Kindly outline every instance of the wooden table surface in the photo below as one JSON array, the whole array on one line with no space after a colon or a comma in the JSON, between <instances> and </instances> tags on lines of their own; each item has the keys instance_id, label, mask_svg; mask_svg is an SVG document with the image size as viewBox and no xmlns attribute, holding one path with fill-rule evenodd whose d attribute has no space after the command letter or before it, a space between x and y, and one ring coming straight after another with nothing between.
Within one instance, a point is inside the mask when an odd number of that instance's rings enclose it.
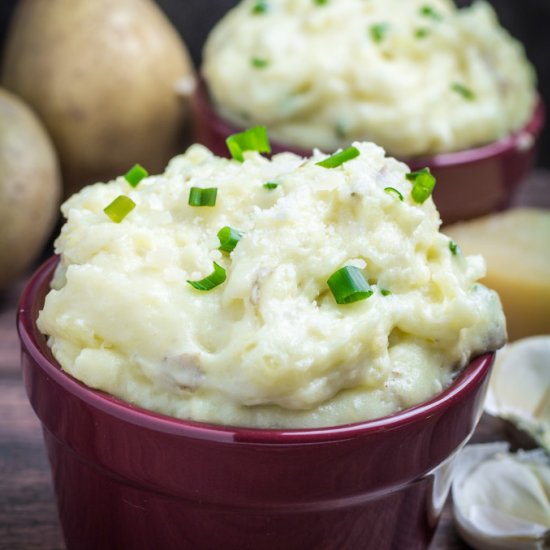
<instances>
[{"instance_id":1,"label":"wooden table surface","mask_svg":"<svg viewBox=\"0 0 550 550\"><path fill-rule=\"evenodd\" d=\"M56 510L50 475L39 423L27 401L21 378L19 366L19 346L15 326L15 314L19 295L24 284L24 278L0 296L0 549L13 550L55 550L65 548L56 514ZM518 205L534 205L550 208L550 172L536 172L524 183L515 200ZM457 535L452 524L452 504L448 503L430 550L463 550L469 548ZM489 417L483 417L472 441L480 442L506 439L499 423Z\"/></svg>"}]
</instances>

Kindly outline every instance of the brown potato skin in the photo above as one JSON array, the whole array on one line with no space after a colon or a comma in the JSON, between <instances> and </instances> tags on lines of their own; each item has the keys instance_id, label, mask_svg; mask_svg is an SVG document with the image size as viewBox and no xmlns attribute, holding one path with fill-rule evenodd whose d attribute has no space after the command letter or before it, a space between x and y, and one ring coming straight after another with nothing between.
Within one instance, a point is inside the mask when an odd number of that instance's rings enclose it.
<instances>
[{"instance_id":1,"label":"brown potato skin","mask_svg":"<svg viewBox=\"0 0 550 550\"><path fill-rule=\"evenodd\" d=\"M37 257L50 236L58 216L58 210L61 193L61 183L57 158L53 145L43 126L33 112L19 99L0 88L0 291L6 289Z\"/></svg>"},{"instance_id":2,"label":"brown potato skin","mask_svg":"<svg viewBox=\"0 0 550 550\"><path fill-rule=\"evenodd\" d=\"M140 163L152 173L162 171L170 158L182 150L185 126L188 119L188 101L177 94L176 85L180 78L192 75L192 65L186 49L177 32L158 7L150 0L20 0L8 34L1 80L4 86L20 96L36 110L52 137L60 158L66 197L85 185L99 181L106 181L126 172L133 164Z\"/></svg>"}]
</instances>

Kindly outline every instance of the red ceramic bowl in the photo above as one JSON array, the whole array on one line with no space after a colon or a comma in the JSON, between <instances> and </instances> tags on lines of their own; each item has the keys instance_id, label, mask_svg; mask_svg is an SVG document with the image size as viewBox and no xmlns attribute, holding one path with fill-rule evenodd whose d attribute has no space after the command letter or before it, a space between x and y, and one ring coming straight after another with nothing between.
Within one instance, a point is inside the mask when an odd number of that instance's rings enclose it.
<instances>
[{"instance_id":1,"label":"red ceramic bowl","mask_svg":"<svg viewBox=\"0 0 550 550\"><path fill-rule=\"evenodd\" d=\"M273 430L220 426L175 419L138 408L101 392L90 389L59 369L35 323L57 261L53 257L38 270L22 294L18 316L18 328L22 346L22 366L28 397L42 424L51 467L61 523L68 548L77 550L226 549L250 550L360 549L427 549L449 490L451 460L469 438L479 418L494 354L484 354L471 362L448 389L430 401L388 417L349 425L305 430Z\"/></svg>"},{"instance_id":2,"label":"red ceramic bowl","mask_svg":"<svg viewBox=\"0 0 550 550\"><path fill-rule=\"evenodd\" d=\"M414 170L428 166L438 181L433 197L444 224L473 218L508 207L513 198L516 188L534 165L537 141L545 122L545 111L543 103L540 99L530 120L522 129L497 142L466 150L423 157L400 158ZM225 143L227 136L242 130L223 119L216 111L209 99L205 85L202 81L196 88L193 100L194 112L194 140L205 145L218 155L227 157L228 153ZM311 156L311 151L271 141L273 152L293 151L302 156Z\"/></svg>"}]
</instances>

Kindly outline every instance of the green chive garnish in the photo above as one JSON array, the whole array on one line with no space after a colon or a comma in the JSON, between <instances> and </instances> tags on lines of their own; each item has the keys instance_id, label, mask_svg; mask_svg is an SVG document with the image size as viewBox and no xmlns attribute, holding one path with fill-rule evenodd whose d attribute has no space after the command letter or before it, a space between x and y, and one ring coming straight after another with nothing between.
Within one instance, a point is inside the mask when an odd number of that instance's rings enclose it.
<instances>
[{"instance_id":1,"label":"green chive garnish","mask_svg":"<svg viewBox=\"0 0 550 550\"><path fill-rule=\"evenodd\" d=\"M360 152L356 147L351 146L321 161L316 163L316 165L321 166L325 168L333 168L337 167L350 160L359 156Z\"/></svg>"},{"instance_id":2,"label":"green chive garnish","mask_svg":"<svg viewBox=\"0 0 550 550\"><path fill-rule=\"evenodd\" d=\"M276 189L280 184L276 182L267 182L263 184L263 187L270 190Z\"/></svg>"},{"instance_id":3,"label":"green chive garnish","mask_svg":"<svg viewBox=\"0 0 550 550\"><path fill-rule=\"evenodd\" d=\"M104 209L105 214L113 221L116 223L120 223L136 206L136 204L132 199L125 195L121 195L116 198L106 207Z\"/></svg>"},{"instance_id":4,"label":"green chive garnish","mask_svg":"<svg viewBox=\"0 0 550 550\"><path fill-rule=\"evenodd\" d=\"M135 164L124 176L126 180L131 186L135 188L140 182L143 179L149 175L148 171L139 164Z\"/></svg>"},{"instance_id":5,"label":"green chive garnish","mask_svg":"<svg viewBox=\"0 0 550 550\"><path fill-rule=\"evenodd\" d=\"M414 183L411 193L411 195L414 201L421 204L425 202L431 195L437 180L430 172L429 168L423 168L417 171L406 174L406 178Z\"/></svg>"},{"instance_id":6,"label":"green chive garnish","mask_svg":"<svg viewBox=\"0 0 550 550\"><path fill-rule=\"evenodd\" d=\"M269 65L269 61L263 58L254 57L253 59L252 57L251 63L253 67L261 69L265 68Z\"/></svg>"},{"instance_id":7,"label":"green chive garnish","mask_svg":"<svg viewBox=\"0 0 550 550\"><path fill-rule=\"evenodd\" d=\"M434 20L435 21L440 21L443 19L440 13L435 10L432 6L428 5L425 5L420 8L420 14L423 16L428 17Z\"/></svg>"},{"instance_id":8,"label":"green chive garnish","mask_svg":"<svg viewBox=\"0 0 550 550\"><path fill-rule=\"evenodd\" d=\"M191 187L189 192L188 205L196 207L200 207L204 206L211 207L215 206L216 202L217 194L217 188L205 188Z\"/></svg>"},{"instance_id":9,"label":"green chive garnish","mask_svg":"<svg viewBox=\"0 0 550 550\"><path fill-rule=\"evenodd\" d=\"M374 42L379 43L384 39L390 26L386 23L380 23L378 24L374 24L370 26L369 31L371 37Z\"/></svg>"},{"instance_id":10,"label":"green chive garnish","mask_svg":"<svg viewBox=\"0 0 550 550\"><path fill-rule=\"evenodd\" d=\"M451 251L452 255L457 255L459 251L460 250L458 245L452 240L450 240L449 243L449 250Z\"/></svg>"},{"instance_id":11,"label":"green chive garnish","mask_svg":"<svg viewBox=\"0 0 550 550\"><path fill-rule=\"evenodd\" d=\"M414 36L418 39L422 39L426 38L429 34L430 32L428 29L424 28L419 28L415 30Z\"/></svg>"},{"instance_id":12,"label":"green chive garnish","mask_svg":"<svg viewBox=\"0 0 550 550\"><path fill-rule=\"evenodd\" d=\"M392 294L392 292L390 290L386 289L381 289L381 291L380 291L383 296L387 296Z\"/></svg>"},{"instance_id":13,"label":"green chive garnish","mask_svg":"<svg viewBox=\"0 0 550 550\"><path fill-rule=\"evenodd\" d=\"M194 288L201 291L208 291L218 286L223 283L226 279L226 270L214 261L213 263L214 271L209 275L201 280L195 281L187 280L187 284L188 283Z\"/></svg>"},{"instance_id":14,"label":"green chive garnish","mask_svg":"<svg viewBox=\"0 0 550 550\"><path fill-rule=\"evenodd\" d=\"M352 266L346 266L333 273L328 280L327 283L335 299L338 304L346 304L366 299L370 297L373 293L369 285L362 272L359 268Z\"/></svg>"},{"instance_id":15,"label":"green chive garnish","mask_svg":"<svg viewBox=\"0 0 550 550\"><path fill-rule=\"evenodd\" d=\"M268 4L267 0L257 0L255 4L252 9L252 13L256 15L260 14L264 14L268 12L269 8L269 4Z\"/></svg>"},{"instance_id":16,"label":"green chive garnish","mask_svg":"<svg viewBox=\"0 0 550 550\"><path fill-rule=\"evenodd\" d=\"M235 229L228 226L225 226L217 233L220 243L218 250L229 253L232 252L238 243L242 236L242 233Z\"/></svg>"},{"instance_id":17,"label":"green chive garnish","mask_svg":"<svg viewBox=\"0 0 550 550\"><path fill-rule=\"evenodd\" d=\"M392 187L387 187L383 189L385 190L384 191L389 194L393 194L397 196L401 202L404 200L404 197L400 191Z\"/></svg>"},{"instance_id":18,"label":"green chive garnish","mask_svg":"<svg viewBox=\"0 0 550 550\"><path fill-rule=\"evenodd\" d=\"M313 2L317 5L324 5L328 4L329 0L313 0Z\"/></svg>"},{"instance_id":19,"label":"green chive garnish","mask_svg":"<svg viewBox=\"0 0 550 550\"><path fill-rule=\"evenodd\" d=\"M456 92L460 94L464 99L471 101L475 99L475 94L472 90L461 84L456 82L451 85L451 89Z\"/></svg>"},{"instance_id":20,"label":"green chive garnish","mask_svg":"<svg viewBox=\"0 0 550 550\"><path fill-rule=\"evenodd\" d=\"M256 151L262 153L271 153L271 148L266 127L264 126L257 126L240 133L229 136L226 140L226 144L233 158L243 163L244 160L243 151Z\"/></svg>"}]
</instances>

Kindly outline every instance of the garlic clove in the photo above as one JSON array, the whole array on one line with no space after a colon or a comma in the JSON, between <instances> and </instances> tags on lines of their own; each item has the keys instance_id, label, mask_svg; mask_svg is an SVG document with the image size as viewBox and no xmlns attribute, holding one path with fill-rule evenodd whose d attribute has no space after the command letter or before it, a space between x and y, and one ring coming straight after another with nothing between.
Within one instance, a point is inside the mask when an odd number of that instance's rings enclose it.
<instances>
[{"instance_id":1,"label":"garlic clove","mask_svg":"<svg viewBox=\"0 0 550 550\"><path fill-rule=\"evenodd\" d=\"M498 355L491 378L485 406L485 411L494 416L499 416L512 422L519 428L527 432L543 447L550 451L550 335L526 338L515 342L505 347Z\"/></svg>"},{"instance_id":2,"label":"garlic clove","mask_svg":"<svg viewBox=\"0 0 550 550\"><path fill-rule=\"evenodd\" d=\"M529 465L520 463L509 455L500 454L480 464L464 483L462 497L466 506L471 507L476 505L500 511L518 519L550 528L550 504L540 481ZM495 503L499 503L499 508L494 508ZM515 498L509 498L512 493Z\"/></svg>"},{"instance_id":3,"label":"garlic clove","mask_svg":"<svg viewBox=\"0 0 550 550\"><path fill-rule=\"evenodd\" d=\"M470 511L470 516L473 522L479 529L479 531L494 538L503 539L537 538L544 537L546 530L543 526L531 523L527 520L523 520L515 517L491 507L473 505Z\"/></svg>"},{"instance_id":4,"label":"garlic clove","mask_svg":"<svg viewBox=\"0 0 550 550\"><path fill-rule=\"evenodd\" d=\"M455 523L460 534L472 547L481 550L515 549L513 550L550 548L550 459L540 450L509 454L507 442L467 446L459 455L455 467L455 476L452 487Z\"/></svg>"}]
</instances>

